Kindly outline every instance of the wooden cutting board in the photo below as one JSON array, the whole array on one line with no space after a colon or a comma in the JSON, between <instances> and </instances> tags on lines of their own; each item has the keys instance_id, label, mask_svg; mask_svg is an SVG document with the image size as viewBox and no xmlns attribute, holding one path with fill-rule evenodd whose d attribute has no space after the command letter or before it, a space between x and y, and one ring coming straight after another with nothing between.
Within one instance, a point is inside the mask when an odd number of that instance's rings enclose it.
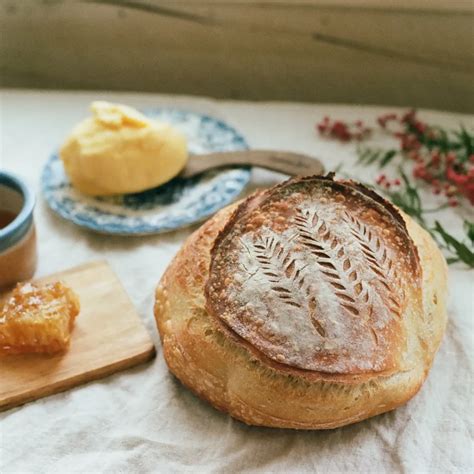
<instances>
[{"instance_id":1,"label":"wooden cutting board","mask_svg":"<svg viewBox=\"0 0 474 474\"><path fill-rule=\"evenodd\" d=\"M76 320L69 350L65 354L52 356L36 355L8 356L0 358L0 410L4 410L45 396L69 389L77 385L100 378L149 360L154 356L155 350L149 335L140 320L129 298L117 277L105 261L90 263L37 281L41 283L56 280L63 280L79 295L82 310Z\"/></svg>"}]
</instances>

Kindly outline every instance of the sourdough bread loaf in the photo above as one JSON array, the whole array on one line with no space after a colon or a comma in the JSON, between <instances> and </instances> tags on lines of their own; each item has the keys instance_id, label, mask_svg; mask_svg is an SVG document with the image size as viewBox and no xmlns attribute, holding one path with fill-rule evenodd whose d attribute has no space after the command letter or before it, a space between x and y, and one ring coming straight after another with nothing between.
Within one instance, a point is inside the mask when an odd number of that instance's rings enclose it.
<instances>
[{"instance_id":1,"label":"sourdough bread loaf","mask_svg":"<svg viewBox=\"0 0 474 474\"><path fill-rule=\"evenodd\" d=\"M171 371L189 388L216 407L249 424L284 428L313 429L333 428L355 422L395 408L414 396L426 377L446 326L446 265L441 253L429 235L408 217L374 192L355 182L317 176L290 180L271 189L255 193L242 202L225 209L207 222L188 239L165 273L156 291L155 315L162 341L164 356Z\"/></svg>"}]
</instances>

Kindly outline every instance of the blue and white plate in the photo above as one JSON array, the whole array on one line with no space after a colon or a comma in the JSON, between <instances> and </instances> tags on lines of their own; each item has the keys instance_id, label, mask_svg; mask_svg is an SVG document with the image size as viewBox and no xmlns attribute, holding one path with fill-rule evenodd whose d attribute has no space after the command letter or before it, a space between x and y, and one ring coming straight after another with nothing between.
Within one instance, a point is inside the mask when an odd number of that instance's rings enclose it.
<instances>
[{"instance_id":1,"label":"blue and white plate","mask_svg":"<svg viewBox=\"0 0 474 474\"><path fill-rule=\"evenodd\" d=\"M187 179L177 178L166 184L145 192L114 197L91 197L83 195L74 189L65 173L62 163L57 154L53 154L46 164L42 174L42 190L45 198L51 209L64 218L80 226L102 233L122 235L142 235L159 233L174 230L203 220L231 202L239 195L250 179L250 169L246 168L207 172L199 176ZM234 129L225 123L214 118L193 112L173 109L155 109L144 113L148 116L173 124L186 135L190 152L196 154L218 151L227 151L247 149L246 140Z\"/></svg>"}]
</instances>

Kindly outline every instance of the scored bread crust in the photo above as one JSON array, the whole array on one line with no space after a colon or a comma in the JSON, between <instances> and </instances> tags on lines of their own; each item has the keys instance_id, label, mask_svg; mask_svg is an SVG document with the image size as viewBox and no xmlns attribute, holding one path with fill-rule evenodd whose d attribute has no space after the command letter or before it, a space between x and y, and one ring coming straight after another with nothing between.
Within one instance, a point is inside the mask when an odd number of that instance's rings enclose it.
<instances>
[{"instance_id":1,"label":"scored bread crust","mask_svg":"<svg viewBox=\"0 0 474 474\"><path fill-rule=\"evenodd\" d=\"M446 297L447 289L445 260L431 237L409 217L403 214L374 193L352 182L334 183L352 189L365 195L372 206L381 205L390 210L395 225L400 225L409 237L413 252L405 269L413 275L418 284L409 284L418 288L418 301L403 307L403 314L390 331L396 333L393 340L398 344L395 349L389 344L391 355L382 365L373 364L363 371L359 363L365 356L361 352L354 364L328 365L328 370L308 370L285 360L280 362L265 345L256 347L249 342L249 334L238 335L227 322L220 318L223 307L218 294L213 305L210 279L218 273L211 263L224 237L243 214L253 207L257 208L270 193L293 184L319 185L321 178L306 178L302 180L292 180L269 191L256 193L245 200L222 210L189 237L164 274L157 289L154 311L162 342L164 357L171 371L190 389L217 408L248 424L284 428L307 429L324 429L342 426L391 410L406 402L417 393L428 373L446 326ZM416 291L406 299L411 300L417 295Z\"/></svg>"}]
</instances>

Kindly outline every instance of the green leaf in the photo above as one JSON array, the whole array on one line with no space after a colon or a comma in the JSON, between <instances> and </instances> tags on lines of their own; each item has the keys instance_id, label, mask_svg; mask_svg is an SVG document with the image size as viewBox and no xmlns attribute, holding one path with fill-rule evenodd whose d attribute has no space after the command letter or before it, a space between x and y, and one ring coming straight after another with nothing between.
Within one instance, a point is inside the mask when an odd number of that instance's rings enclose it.
<instances>
[{"instance_id":1,"label":"green leaf","mask_svg":"<svg viewBox=\"0 0 474 474\"><path fill-rule=\"evenodd\" d=\"M474 152L474 135L472 135L467 131L463 125L460 126L461 130L460 131L455 133L455 135L459 138L460 142L464 148L465 150L465 156L464 154L465 162Z\"/></svg>"},{"instance_id":2,"label":"green leaf","mask_svg":"<svg viewBox=\"0 0 474 474\"><path fill-rule=\"evenodd\" d=\"M382 168L384 167L396 156L397 152L396 150L390 150L386 152L382 158L379 165L381 169Z\"/></svg>"},{"instance_id":3,"label":"green leaf","mask_svg":"<svg viewBox=\"0 0 474 474\"><path fill-rule=\"evenodd\" d=\"M358 158L357 162L360 164L369 165L379 160L382 155L385 155L385 151L381 149L369 148L358 148L357 150Z\"/></svg>"},{"instance_id":4,"label":"green leaf","mask_svg":"<svg viewBox=\"0 0 474 474\"><path fill-rule=\"evenodd\" d=\"M438 128L438 129L440 136L438 143L439 148L444 152L448 152L451 148L447 132L443 129L442 128Z\"/></svg>"},{"instance_id":5,"label":"green leaf","mask_svg":"<svg viewBox=\"0 0 474 474\"><path fill-rule=\"evenodd\" d=\"M460 261L460 259L456 257L448 257L446 260L449 266L450 265L456 263Z\"/></svg>"},{"instance_id":6,"label":"green leaf","mask_svg":"<svg viewBox=\"0 0 474 474\"><path fill-rule=\"evenodd\" d=\"M382 152L379 150L374 152L370 155L369 155L366 161L367 164L372 164L379 159L379 155L380 156Z\"/></svg>"},{"instance_id":7,"label":"green leaf","mask_svg":"<svg viewBox=\"0 0 474 474\"><path fill-rule=\"evenodd\" d=\"M469 222L471 221L464 220L463 225L465 231L468 238L473 246L474 246L474 222Z\"/></svg>"},{"instance_id":8,"label":"green leaf","mask_svg":"<svg viewBox=\"0 0 474 474\"><path fill-rule=\"evenodd\" d=\"M447 232L441 225L438 221L435 221L435 226L433 230L439 234L442 238L448 247L448 248L452 250L458 258L472 268L474 267L474 253L464 244L456 239Z\"/></svg>"},{"instance_id":9,"label":"green leaf","mask_svg":"<svg viewBox=\"0 0 474 474\"><path fill-rule=\"evenodd\" d=\"M424 225L423 210L420 196L417 189L413 186L411 184L407 176L401 167L399 167L399 171L403 182L405 187L403 196L399 191L399 197L403 204L401 206L403 210L413 217L417 219L420 224Z\"/></svg>"},{"instance_id":10,"label":"green leaf","mask_svg":"<svg viewBox=\"0 0 474 474\"><path fill-rule=\"evenodd\" d=\"M372 153L370 148L366 148L358 147L357 150L358 159L357 162L360 163L365 163L365 161L370 154Z\"/></svg>"}]
</instances>

